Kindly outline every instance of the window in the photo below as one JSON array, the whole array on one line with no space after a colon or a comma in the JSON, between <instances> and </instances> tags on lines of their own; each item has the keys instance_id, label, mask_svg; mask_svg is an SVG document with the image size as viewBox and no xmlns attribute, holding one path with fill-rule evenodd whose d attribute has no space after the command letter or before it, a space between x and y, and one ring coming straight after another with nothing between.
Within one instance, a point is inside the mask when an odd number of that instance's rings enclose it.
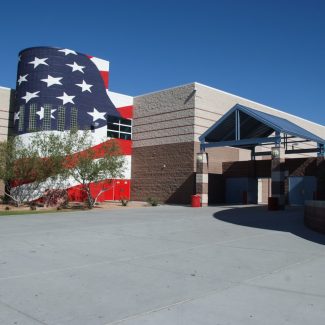
<instances>
[{"instance_id":1,"label":"window","mask_svg":"<svg viewBox=\"0 0 325 325\"><path fill-rule=\"evenodd\" d=\"M65 129L65 107L63 106L59 106L58 108L58 112L57 129L59 131L64 131Z\"/></svg>"},{"instance_id":2,"label":"window","mask_svg":"<svg viewBox=\"0 0 325 325\"><path fill-rule=\"evenodd\" d=\"M73 107L71 109L70 129L72 130L76 130L78 127L78 112L77 108Z\"/></svg>"},{"instance_id":3,"label":"window","mask_svg":"<svg viewBox=\"0 0 325 325\"><path fill-rule=\"evenodd\" d=\"M29 107L29 132L36 131L36 117L37 105L35 104L31 104Z\"/></svg>"},{"instance_id":4,"label":"window","mask_svg":"<svg viewBox=\"0 0 325 325\"><path fill-rule=\"evenodd\" d=\"M51 130L51 109L53 107L49 104L44 104L44 110L43 125L43 130Z\"/></svg>"},{"instance_id":5,"label":"window","mask_svg":"<svg viewBox=\"0 0 325 325\"><path fill-rule=\"evenodd\" d=\"M24 129L24 105L22 105L21 107L20 105L19 114L19 118L18 131L23 131Z\"/></svg>"},{"instance_id":6,"label":"window","mask_svg":"<svg viewBox=\"0 0 325 325\"><path fill-rule=\"evenodd\" d=\"M117 131L118 132L120 127L118 123L115 124L111 123L110 123L108 127L110 129L108 130Z\"/></svg>"},{"instance_id":7,"label":"window","mask_svg":"<svg viewBox=\"0 0 325 325\"><path fill-rule=\"evenodd\" d=\"M132 121L128 119L121 118L110 116L108 117L107 128L107 137L124 139L127 140L131 140L132 138Z\"/></svg>"},{"instance_id":8,"label":"window","mask_svg":"<svg viewBox=\"0 0 325 325\"><path fill-rule=\"evenodd\" d=\"M119 138L119 132L109 131L108 129L107 133L107 137L114 138Z\"/></svg>"},{"instance_id":9,"label":"window","mask_svg":"<svg viewBox=\"0 0 325 325\"><path fill-rule=\"evenodd\" d=\"M126 140L131 140L131 134L124 133L120 133L120 138Z\"/></svg>"}]
</instances>

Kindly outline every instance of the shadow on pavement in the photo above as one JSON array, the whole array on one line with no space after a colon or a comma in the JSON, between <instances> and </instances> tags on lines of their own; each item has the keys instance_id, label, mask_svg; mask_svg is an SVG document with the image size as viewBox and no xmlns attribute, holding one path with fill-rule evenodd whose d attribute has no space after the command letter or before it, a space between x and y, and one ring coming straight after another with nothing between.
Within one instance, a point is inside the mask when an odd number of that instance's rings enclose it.
<instances>
[{"instance_id":1,"label":"shadow on pavement","mask_svg":"<svg viewBox=\"0 0 325 325\"><path fill-rule=\"evenodd\" d=\"M268 211L267 206L260 206L238 207L234 206L226 210L219 211L213 214L213 217L219 220L230 223L250 227L259 228L279 231L288 232L305 239L316 243L325 245L325 236L312 230L311 230L304 225L303 214L303 207L286 207L286 209L282 211Z\"/></svg>"}]
</instances>

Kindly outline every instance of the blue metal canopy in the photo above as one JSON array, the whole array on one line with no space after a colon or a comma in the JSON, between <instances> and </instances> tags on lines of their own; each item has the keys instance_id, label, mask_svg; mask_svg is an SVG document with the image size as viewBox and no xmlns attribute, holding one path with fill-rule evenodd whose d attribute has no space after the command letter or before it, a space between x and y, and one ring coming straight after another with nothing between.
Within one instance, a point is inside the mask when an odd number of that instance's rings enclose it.
<instances>
[{"instance_id":1,"label":"blue metal canopy","mask_svg":"<svg viewBox=\"0 0 325 325\"><path fill-rule=\"evenodd\" d=\"M259 111L253 109L239 104L237 104L225 114L211 127L199 137L202 148L211 147L230 146L234 147L250 149L254 148L257 145L265 143L280 143L281 139L280 133L292 136L315 142L321 147L324 148L325 140L301 127L296 124L291 122L286 119ZM275 133L275 136L271 137L269 136Z\"/></svg>"}]
</instances>

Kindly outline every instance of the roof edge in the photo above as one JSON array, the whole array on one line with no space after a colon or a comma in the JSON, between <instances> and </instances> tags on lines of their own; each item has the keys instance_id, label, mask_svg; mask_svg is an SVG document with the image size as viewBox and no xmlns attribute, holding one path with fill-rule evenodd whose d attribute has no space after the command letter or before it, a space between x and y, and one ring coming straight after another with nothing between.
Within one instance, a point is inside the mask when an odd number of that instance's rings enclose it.
<instances>
[{"instance_id":1,"label":"roof edge","mask_svg":"<svg viewBox=\"0 0 325 325\"><path fill-rule=\"evenodd\" d=\"M0 89L11 90L15 90L12 88L8 87L0 86Z\"/></svg>"},{"instance_id":2,"label":"roof edge","mask_svg":"<svg viewBox=\"0 0 325 325\"><path fill-rule=\"evenodd\" d=\"M166 88L159 90L150 92L135 96L132 96L135 98L149 95L158 93L170 90L179 88L187 86L189 86L193 85L194 88L195 86L195 82L191 82L191 83L184 84L172 87Z\"/></svg>"}]
</instances>

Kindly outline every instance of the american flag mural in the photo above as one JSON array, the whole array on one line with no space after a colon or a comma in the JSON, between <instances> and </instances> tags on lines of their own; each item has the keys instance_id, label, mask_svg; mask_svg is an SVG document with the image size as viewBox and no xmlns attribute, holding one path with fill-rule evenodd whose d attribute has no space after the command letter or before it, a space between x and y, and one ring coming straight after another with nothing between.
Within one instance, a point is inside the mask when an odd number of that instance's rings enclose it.
<instances>
[{"instance_id":1,"label":"american flag mural","mask_svg":"<svg viewBox=\"0 0 325 325\"><path fill-rule=\"evenodd\" d=\"M118 142L121 152L125 157L127 167L124 173L124 179L114 180L115 187L108 191L103 193L99 200L119 199L122 195L129 198L130 192L132 131L133 97L108 91L109 73L109 62L89 55L85 55L69 49L45 47L36 47L23 50L19 53L14 120L15 133L24 140L28 139L33 132L68 132L71 128L92 129L93 145L94 150L99 149L104 137L109 141L113 139ZM79 201L85 199L77 184L69 183L68 193L71 199ZM99 191L101 184L93 184L93 192Z\"/></svg>"}]
</instances>

